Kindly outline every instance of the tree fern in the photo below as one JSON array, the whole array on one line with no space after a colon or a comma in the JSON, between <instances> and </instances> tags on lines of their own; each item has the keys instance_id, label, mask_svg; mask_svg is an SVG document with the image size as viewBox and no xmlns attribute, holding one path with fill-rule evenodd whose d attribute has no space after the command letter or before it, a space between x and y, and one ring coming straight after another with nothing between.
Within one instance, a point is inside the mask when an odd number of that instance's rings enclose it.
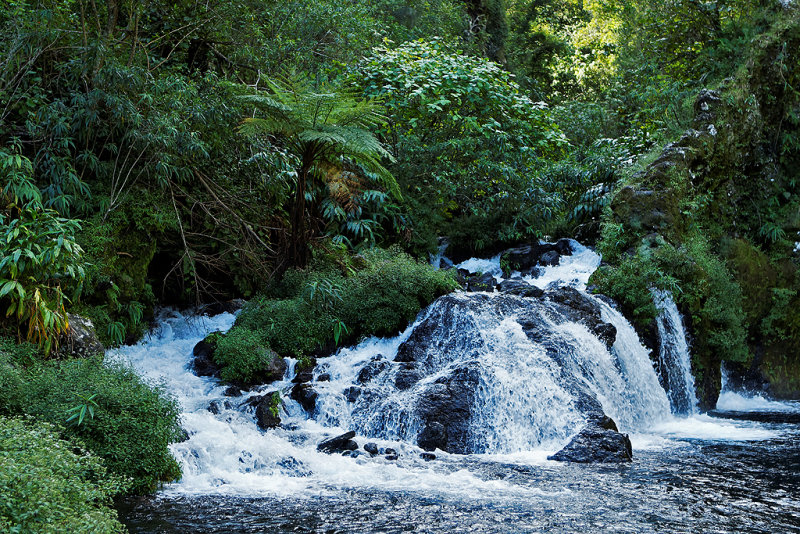
<instances>
[{"instance_id":1,"label":"tree fern","mask_svg":"<svg viewBox=\"0 0 800 534\"><path fill-rule=\"evenodd\" d=\"M294 187L294 204L291 210L292 214L291 257L294 264L303 265L308 260L307 245L312 236L306 230L306 208L307 192L313 191L315 185L324 185L331 169L342 171L350 163L364 168L365 174L397 198L402 198L394 176L381 164L385 160L392 161L392 156L370 130L385 121L378 103L360 98L353 91L345 90L334 91L315 87L306 76L290 74L284 77L267 80L268 92L243 97L255 106L254 116L244 119L238 131L253 139L265 136L278 137L299 161ZM337 187L337 194L350 190Z\"/></svg>"}]
</instances>

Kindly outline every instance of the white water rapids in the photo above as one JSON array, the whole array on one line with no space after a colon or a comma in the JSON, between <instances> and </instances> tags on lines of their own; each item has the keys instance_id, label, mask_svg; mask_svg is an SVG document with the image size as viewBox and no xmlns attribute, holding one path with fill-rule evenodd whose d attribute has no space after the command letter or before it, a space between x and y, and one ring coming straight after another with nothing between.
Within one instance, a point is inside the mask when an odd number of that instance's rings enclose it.
<instances>
[{"instance_id":1,"label":"white water rapids","mask_svg":"<svg viewBox=\"0 0 800 534\"><path fill-rule=\"evenodd\" d=\"M479 499L512 494L525 498L547 498L549 490L513 485L501 479L486 479L469 469L467 459L559 466L545 458L563 446L584 424L573 392L560 381L566 371L580 386L591 392L624 432L631 433L634 450L674 446L674 438L763 440L777 434L747 422L717 420L704 415L675 417L648 354L628 321L608 303L591 295L602 309L602 319L617 328L616 340L610 350L582 324L544 318L556 346L567 348L555 356L525 335L514 316L494 316L482 312L458 319L475 325L469 358L480 367L480 384L472 424L485 454L461 456L436 451L437 460L424 462L413 438L415 429L414 410L422 390L438 378L445 377L465 361L442 339L440 352L429 352L429 366L420 381L408 390L399 390L392 384L398 370L393 367L374 379L372 398L349 403L344 392L356 383L359 372L379 354L391 361L402 343L412 335L415 324L393 339L368 339L321 361L314 376L327 372L331 380L312 383L319 395L314 417L309 417L298 403L289 398L294 362L290 362L285 381L264 387L262 391L282 391L282 427L264 432L256 426L252 413L239 407L251 392L241 397L227 397L216 379L196 377L191 371L192 347L212 331L227 331L236 319L231 313L210 317L188 316L165 310L159 318L159 327L139 344L109 351L107 358L128 361L145 379L162 385L178 399L182 408L182 423L190 439L171 447L183 470L183 479L166 487L166 493L202 495L318 495L350 488L375 488L431 494L455 494L462 498ZM601 259L592 251L573 242L573 254L530 281L540 287L566 284L582 291ZM394 461L365 455L355 458L321 453L315 448L322 438L355 429L360 447L370 441L382 448L395 448L400 459ZM472 261L486 272L499 267L499 259ZM416 325L438 310L435 304L419 316ZM207 409L212 402L218 407L216 415ZM730 402L724 393L720 403Z\"/></svg>"}]
</instances>

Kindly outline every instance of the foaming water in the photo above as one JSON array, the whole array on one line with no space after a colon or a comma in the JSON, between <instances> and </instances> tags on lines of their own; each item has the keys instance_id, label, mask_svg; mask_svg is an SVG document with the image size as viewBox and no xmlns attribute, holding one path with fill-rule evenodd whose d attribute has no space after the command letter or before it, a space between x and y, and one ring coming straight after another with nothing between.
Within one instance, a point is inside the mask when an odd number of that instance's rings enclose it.
<instances>
[{"instance_id":1,"label":"foaming water","mask_svg":"<svg viewBox=\"0 0 800 534\"><path fill-rule=\"evenodd\" d=\"M553 284L561 286L570 286L581 290L585 290L590 277L601 264L601 256L591 249L582 245L576 241L570 240L572 255L562 255L558 265L544 268L537 277L525 277L525 280L540 288L544 289Z\"/></svg>"},{"instance_id":2,"label":"foaming water","mask_svg":"<svg viewBox=\"0 0 800 534\"><path fill-rule=\"evenodd\" d=\"M162 384L178 398L182 408L181 421L190 436L188 440L170 447L181 465L184 477L178 482L166 486L161 495L211 495L248 496L281 495L299 497L330 495L344 488L379 488L383 491L413 491L431 495L456 494L465 498L484 499L498 496L528 498L550 495L551 491L513 486L501 480L484 480L442 454L435 467L419 458L420 449L408 443L373 439L380 447L394 447L401 455L400 461L391 462L382 458L356 459L319 453L315 445L323 438L347 430L322 416L320 421L306 418L300 406L287 397L292 385L288 379L263 389L267 391L277 390L283 393L282 418L289 423L284 427L265 432L258 429L251 414L240 407L245 398L224 397L224 389L215 379L198 377L191 372L192 348L210 332L225 331L233 325L234 315L225 314L211 318L187 316L174 312L164 312L158 329L137 345L108 351L107 359L128 361L145 379ZM356 359L340 366L341 381L357 368L358 359L373 350L390 351L404 339L403 335L390 340L371 339L348 353L357 355ZM207 409L213 404L218 407L216 415ZM362 436L357 436L361 444L367 440Z\"/></svg>"},{"instance_id":3,"label":"foaming water","mask_svg":"<svg viewBox=\"0 0 800 534\"><path fill-rule=\"evenodd\" d=\"M475 258L471 258L456 265L456 268L467 270L472 273L491 274L498 280L502 280L503 274L500 261L501 254L499 254L489 259Z\"/></svg>"},{"instance_id":4,"label":"foaming water","mask_svg":"<svg viewBox=\"0 0 800 534\"><path fill-rule=\"evenodd\" d=\"M730 388L727 372L723 367L722 372L722 379L721 392L716 405L716 410L720 412L739 412L743 413L752 412L756 412L767 413L771 412L782 413L800 413L800 402L796 401L778 401L766 398L763 394L744 391L735 391Z\"/></svg>"},{"instance_id":5,"label":"foaming water","mask_svg":"<svg viewBox=\"0 0 800 534\"><path fill-rule=\"evenodd\" d=\"M762 441L777 438L782 434L780 430L771 429L755 422L743 421L730 421L702 414L696 414L686 417L671 417L663 422L653 426L651 431L657 435L669 438L689 439L709 441Z\"/></svg>"},{"instance_id":6,"label":"foaming water","mask_svg":"<svg viewBox=\"0 0 800 534\"><path fill-rule=\"evenodd\" d=\"M794 401L777 401L768 399L761 395L757 394L747 394L731 391L723 391L720 395L716 407L717 411L750 412L775 412L800 413L800 402Z\"/></svg>"}]
</instances>

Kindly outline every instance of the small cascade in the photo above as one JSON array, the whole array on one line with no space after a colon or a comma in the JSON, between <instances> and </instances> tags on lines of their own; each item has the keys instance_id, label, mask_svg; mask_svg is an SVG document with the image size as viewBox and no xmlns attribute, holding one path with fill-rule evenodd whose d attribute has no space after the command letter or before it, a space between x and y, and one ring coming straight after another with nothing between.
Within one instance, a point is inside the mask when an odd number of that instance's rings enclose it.
<instances>
[{"instance_id":1,"label":"small cascade","mask_svg":"<svg viewBox=\"0 0 800 534\"><path fill-rule=\"evenodd\" d=\"M722 377L721 386L721 391L716 406L716 410L720 412L757 412L800 413L800 402L796 401L778 401L767 398L763 393L751 392L731 389L727 369L723 366L721 370Z\"/></svg>"},{"instance_id":2,"label":"small cascade","mask_svg":"<svg viewBox=\"0 0 800 534\"><path fill-rule=\"evenodd\" d=\"M369 341L322 361L315 373L330 375L331 380L314 385L319 395L315 417L321 424L355 429L365 436L430 445L461 453L509 453L561 445L584 425L588 414L606 413L625 431L641 430L670 415L669 403L644 348L629 322L608 303L585 292L586 281L599 264L599 255L573 242L574 254L530 280L547 287L553 298L533 299L502 293L455 293L439 299L401 336L391 341ZM457 266L501 277L499 256L488 260L471 259ZM596 332L591 331L581 313L593 316L596 322L608 325L616 332L616 340L610 348ZM582 312L562 304L559 300L573 301ZM559 286L569 288L560 293Z\"/></svg>"},{"instance_id":3,"label":"small cascade","mask_svg":"<svg viewBox=\"0 0 800 534\"><path fill-rule=\"evenodd\" d=\"M696 395L695 383L691 368L691 357L681 316L670 292L662 290L653 289L652 293L656 307L659 312L656 322L659 339L659 347L658 364L661 380L669 398L674 413L684 415L697 413L698 401Z\"/></svg>"},{"instance_id":4,"label":"small cascade","mask_svg":"<svg viewBox=\"0 0 800 534\"><path fill-rule=\"evenodd\" d=\"M436 254L429 254L429 263L436 269L452 267L452 262L444 255L449 245L449 241L445 238L440 238Z\"/></svg>"}]
</instances>

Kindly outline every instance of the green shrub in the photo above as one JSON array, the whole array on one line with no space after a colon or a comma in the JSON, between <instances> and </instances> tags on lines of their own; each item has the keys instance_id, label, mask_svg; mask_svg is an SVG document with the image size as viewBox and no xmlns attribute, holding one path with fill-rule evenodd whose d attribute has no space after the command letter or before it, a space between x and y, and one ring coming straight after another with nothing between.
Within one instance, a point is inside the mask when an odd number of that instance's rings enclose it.
<instances>
[{"instance_id":1,"label":"green shrub","mask_svg":"<svg viewBox=\"0 0 800 534\"><path fill-rule=\"evenodd\" d=\"M101 459L59 438L55 428L47 424L0 417L0 496L0 531L12 533L57 533L70 532L93 533L114 533L125 532L125 528L117 520L110 498L126 489L122 478L108 474Z\"/></svg>"},{"instance_id":2,"label":"green shrub","mask_svg":"<svg viewBox=\"0 0 800 534\"><path fill-rule=\"evenodd\" d=\"M245 328L239 328L232 331L227 335L219 337L214 354L214 360L223 367L221 374L222 379L231 382L242 382L246 383L261 380L265 382L282 378L274 373L267 372L268 369L275 368L274 363L275 359L280 357L268 347L263 337L256 331Z\"/></svg>"},{"instance_id":3,"label":"green shrub","mask_svg":"<svg viewBox=\"0 0 800 534\"><path fill-rule=\"evenodd\" d=\"M178 422L179 406L161 388L148 386L131 368L118 364L106 365L98 358L87 360L72 360L56 363L44 363L29 376L26 388L26 412L53 423L64 423L71 414L70 409L82 402L81 397L93 397L98 406L93 417L80 424L67 427L66 434L80 437L91 451L104 459L108 468L113 472L133 479L131 490L140 494L154 491L161 482L171 481L180 477L180 468L168 449L169 444L178 440L182 432Z\"/></svg>"},{"instance_id":4,"label":"green shrub","mask_svg":"<svg viewBox=\"0 0 800 534\"><path fill-rule=\"evenodd\" d=\"M282 356L291 356L311 361L308 357L317 350L355 342L366 336L390 336L399 333L426 306L437 297L454 289L457 285L451 273L434 270L430 265L418 261L396 249L384 250L375 248L355 256L319 255L308 269L288 271L282 282L273 286L269 293L281 298L261 297L250 302L237 319L235 326L219 344L213 359L223 366L222 377L227 380L247 380L263 372L271 361L265 357L270 348Z\"/></svg>"},{"instance_id":5,"label":"green shrub","mask_svg":"<svg viewBox=\"0 0 800 534\"><path fill-rule=\"evenodd\" d=\"M180 476L180 469L167 446L178 439L182 432L178 422L179 406L163 389L148 385L131 369L120 364L104 364L100 358L82 360L42 361L30 345L17 345L7 340L0 340L0 413L12 415L26 414L58 426L66 438L78 438L90 451L103 459L107 468L116 475L132 479L130 490L137 493L153 492L160 483L173 480ZM68 420L76 407L87 403L93 404L94 414L81 422Z\"/></svg>"}]
</instances>

